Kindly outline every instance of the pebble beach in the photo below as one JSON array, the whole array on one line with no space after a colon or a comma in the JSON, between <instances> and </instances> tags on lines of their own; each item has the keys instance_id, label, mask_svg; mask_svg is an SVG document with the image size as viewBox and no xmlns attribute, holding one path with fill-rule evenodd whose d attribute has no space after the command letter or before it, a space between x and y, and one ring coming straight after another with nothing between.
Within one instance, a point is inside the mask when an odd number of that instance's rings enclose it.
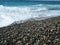
<instances>
[{"instance_id":1,"label":"pebble beach","mask_svg":"<svg viewBox=\"0 0 60 45\"><path fill-rule=\"evenodd\" d=\"M14 24L6 27L0 28L0 45L60 45L60 17L53 17L55 18L51 18L43 20L39 20L27 21L23 23L18 24Z\"/></svg>"}]
</instances>

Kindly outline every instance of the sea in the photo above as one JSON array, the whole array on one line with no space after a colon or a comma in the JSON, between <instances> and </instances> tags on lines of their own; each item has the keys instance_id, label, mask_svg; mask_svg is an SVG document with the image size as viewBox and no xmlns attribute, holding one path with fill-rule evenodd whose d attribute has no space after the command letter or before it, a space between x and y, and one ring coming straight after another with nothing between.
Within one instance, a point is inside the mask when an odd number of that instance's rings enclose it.
<instances>
[{"instance_id":1,"label":"sea","mask_svg":"<svg viewBox=\"0 0 60 45\"><path fill-rule=\"evenodd\" d=\"M26 21L34 19L34 20L38 20L41 19L39 20L47 19L53 17L55 17L60 16L60 2L58 1L20 1L18 2L0 2L0 28L3 27L5 27L10 25L16 22L19 23L21 23L22 20L22 22Z\"/></svg>"}]
</instances>

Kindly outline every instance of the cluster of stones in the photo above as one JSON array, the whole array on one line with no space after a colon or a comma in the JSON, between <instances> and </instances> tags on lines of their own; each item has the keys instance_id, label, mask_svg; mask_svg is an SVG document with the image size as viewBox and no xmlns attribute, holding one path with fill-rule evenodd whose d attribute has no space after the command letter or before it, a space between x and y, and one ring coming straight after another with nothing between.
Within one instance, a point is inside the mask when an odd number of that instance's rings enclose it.
<instances>
[{"instance_id":1,"label":"cluster of stones","mask_svg":"<svg viewBox=\"0 0 60 45\"><path fill-rule=\"evenodd\" d=\"M13 25L11 26L0 28L0 45L60 45L60 21L57 17L57 19L50 19L38 21L28 21L24 23L18 24ZM60 18L60 17L59 16L59 18Z\"/></svg>"}]
</instances>

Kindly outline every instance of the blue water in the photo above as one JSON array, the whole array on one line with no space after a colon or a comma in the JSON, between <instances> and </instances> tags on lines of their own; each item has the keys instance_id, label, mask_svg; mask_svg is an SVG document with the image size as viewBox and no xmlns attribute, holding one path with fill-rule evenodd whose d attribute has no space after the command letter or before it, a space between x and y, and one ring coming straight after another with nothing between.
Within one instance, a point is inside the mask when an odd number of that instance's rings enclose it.
<instances>
[{"instance_id":1,"label":"blue water","mask_svg":"<svg viewBox=\"0 0 60 45\"><path fill-rule=\"evenodd\" d=\"M25 6L29 5L27 6L31 5L42 4L51 4L56 5L54 4L59 5L60 3L60 1L54 1L56 2L52 1L27 1L29 2L25 1L26 2L23 1L21 2L0 2L0 5L9 6Z\"/></svg>"},{"instance_id":2,"label":"blue water","mask_svg":"<svg viewBox=\"0 0 60 45\"><path fill-rule=\"evenodd\" d=\"M60 2L56 1L58 2L52 2L54 1L48 2L49 1L46 2L42 1L44 2L40 1L42 2L0 2L0 27L3 27L8 26L15 22L20 23L21 23L28 20L32 19L37 20L47 19L48 18L60 16Z\"/></svg>"}]
</instances>

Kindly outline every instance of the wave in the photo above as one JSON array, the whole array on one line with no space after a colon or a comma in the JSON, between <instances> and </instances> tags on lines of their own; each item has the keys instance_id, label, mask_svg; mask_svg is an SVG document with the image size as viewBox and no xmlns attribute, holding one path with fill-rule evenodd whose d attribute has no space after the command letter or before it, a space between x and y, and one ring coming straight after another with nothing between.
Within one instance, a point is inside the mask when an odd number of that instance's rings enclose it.
<instances>
[{"instance_id":1,"label":"wave","mask_svg":"<svg viewBox=\"0 0 60 45\"><path fill-rule=\"evenodd\" d=\"M17 21L20 21L20 22L23 21L23 22L29 20L29 19L37 19L37 18L43 19L43 18L50 18L50 17L60 16L60 10L58 10L54 8L57 8L60 7L60 5L42 5L42 4L38 4L38 5L31 5L31 6L3 6L3 5L0 5L0 27L4 27L12 24L12 23L17 22L18 23ZM55 6L58 6L58 7ZM52 7L53 6L53 7ZM54 9L54 10L53 10Z\"/></svg>"}]
</instances>

